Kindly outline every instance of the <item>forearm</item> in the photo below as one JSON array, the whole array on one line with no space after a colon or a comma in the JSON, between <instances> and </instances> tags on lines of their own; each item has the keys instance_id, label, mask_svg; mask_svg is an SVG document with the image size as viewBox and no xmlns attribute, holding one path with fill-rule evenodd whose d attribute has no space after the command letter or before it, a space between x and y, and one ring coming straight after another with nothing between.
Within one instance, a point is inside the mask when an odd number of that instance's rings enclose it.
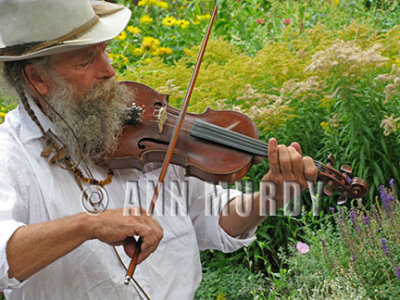
<instances>
[{"instance_id":1,"label":"forearm","mask_svg":"<svg viewBox=\"0 0 400 300\"><path fill-rule=\"evenodd\" d=\"M15 278L22 281L39 271L54 261L68 253L90 238L87 223L89 216L85 214L80 214L48 222L20 227L14 233L8 242L6 250L9 267L8 273L10 278Z\"/></svg>"},{"instance_id":2,"label":"forearm","mask_svg":"<svg viewBox=\"0 0 400 300\"><path fill-rule=\"evenodd\" d=\"M220 217L219 223L222 228L225 232L234 237L239 236L245 235L253 229L264 220L265 216L260 216L260 196L259 192L252 194L246 194L243 198L239 197L235 198L229 202L222 213Z\"/></svg>"}]
</instances>

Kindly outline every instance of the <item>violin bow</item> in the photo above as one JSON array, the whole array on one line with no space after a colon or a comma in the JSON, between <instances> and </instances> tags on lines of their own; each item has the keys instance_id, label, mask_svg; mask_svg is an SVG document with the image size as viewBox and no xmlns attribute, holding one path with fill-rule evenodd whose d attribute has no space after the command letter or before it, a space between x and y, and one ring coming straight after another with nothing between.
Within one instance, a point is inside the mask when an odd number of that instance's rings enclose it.
<instances>
[{"instance_id":1,"label":"violin bow","mask_svg":"<svg viewBox=\"0 0 400 300\"><path fill-rule=\"evenodd\" d=\"M215 6L210 20L206 34L204 38L190 82L186 93L184 101L181 107L180 113L172 134L171 140L168 147L165 158L163 162L161 170L155 190L148 210L148 214L152 216L155 206L160 191L169 165L178 139L179 133L183 123L186 112L194 87L200 68L201 64L210 35L212 26L216 15L217 14L218 6ZM132 279L137 263L138 256L140 252L140 247L142 243L141 237L139 238L135 246L135 250L128 269L125 279L125 284L129 284Z\"/></svg>"}]
</instances>

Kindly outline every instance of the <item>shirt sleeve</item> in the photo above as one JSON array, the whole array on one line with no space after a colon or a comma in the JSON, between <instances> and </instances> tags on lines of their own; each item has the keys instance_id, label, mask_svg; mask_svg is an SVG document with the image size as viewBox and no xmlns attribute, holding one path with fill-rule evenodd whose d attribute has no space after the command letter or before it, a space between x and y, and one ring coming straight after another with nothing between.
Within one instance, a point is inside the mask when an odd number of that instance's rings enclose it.
<instances>
[{"instance_id":1,"label":"shirt sleeve","mask_svg":"<svg viewBox=\"0 0 400 300\"><path fill-rule=\"evenodd\" d=\"M28 183L27 178L23 175L25 171L21 156L18 156L19 151L12 151L13 149L4 149L4 142L0 149L0 229L0 290L16 288L20 287L23 284L15 278L9 278L8 273L9 267L6 250L7 244L11 237L18 228L24 225L27 218L26 213L26 205L24 201L26 198L26 190L23 189Z\"/></svg>"},{"instance_id":2,"label":"shirt sleeve","mask_svg":"<svg viewBox=\"0 0 400 300\"><path fill-rule=\"evenodd\" d=\"M249 233L247 237L233 237L228 234L220 227L219 222L220 214L227 203L231 200L238 196L241 196L241 192L233 189L225 189L218 185L204 182L194 177L189 177L189 189L190 209L189 213L191 217L194 226L199 247L200 250L209 249L214 249L226 252L232 252L244 246L247 246L255 240L254 234L255 229Z\"/></svg>"}]
</instances>

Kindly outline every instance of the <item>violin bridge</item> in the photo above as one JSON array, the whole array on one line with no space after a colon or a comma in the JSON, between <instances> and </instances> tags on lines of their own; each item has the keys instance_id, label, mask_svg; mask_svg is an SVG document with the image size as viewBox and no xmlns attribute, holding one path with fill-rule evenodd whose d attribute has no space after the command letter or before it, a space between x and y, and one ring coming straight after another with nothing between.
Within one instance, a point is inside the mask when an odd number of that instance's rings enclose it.
<instances>
[{"instance_id":1,"label":"violin bridge","mask_svg":"<svg viewBox=\"0 0 400 300\"><path fill-rule=\"evenodd\" d=\"M158 119L158 126L159 132L161 135L163 128L164 124L167 120L167 110L166 106L165 106L160 109L157 117Z\"/></svg>"}]
</instances>

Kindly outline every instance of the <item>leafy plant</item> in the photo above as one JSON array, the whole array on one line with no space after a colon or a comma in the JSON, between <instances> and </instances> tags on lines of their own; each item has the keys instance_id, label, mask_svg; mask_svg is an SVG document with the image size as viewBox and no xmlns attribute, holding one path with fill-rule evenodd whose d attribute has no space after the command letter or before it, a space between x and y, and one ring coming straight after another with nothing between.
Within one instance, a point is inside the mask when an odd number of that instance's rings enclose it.
<instances>
[{"instance_id":1,"label":"leafy plant","mask_svg":"<svg viewBox=\"0 0 400 300\"><path fill-rule=\"evenodd\" d=\"M302 254L292 248L289 255L282 252L281 257L289 269L287 276L279 278L279 287L275 284L274 294L279 295L291 295L292 299L317 298L375 299L396 298L400 297L400 271L399 250L397 246L399 242L398 227L400 223L400 204L394 190L394 185L392 179L389 190L383 186L380 187L380 193L381 203L377 202L370 211L361 204L348 210L342 207L330 217L335 220L335 226L327 219L320 230L316 231L312 230L305 224L306 231L302 238L310 245L308 253Z\"/></svg>"}]
</instances>

